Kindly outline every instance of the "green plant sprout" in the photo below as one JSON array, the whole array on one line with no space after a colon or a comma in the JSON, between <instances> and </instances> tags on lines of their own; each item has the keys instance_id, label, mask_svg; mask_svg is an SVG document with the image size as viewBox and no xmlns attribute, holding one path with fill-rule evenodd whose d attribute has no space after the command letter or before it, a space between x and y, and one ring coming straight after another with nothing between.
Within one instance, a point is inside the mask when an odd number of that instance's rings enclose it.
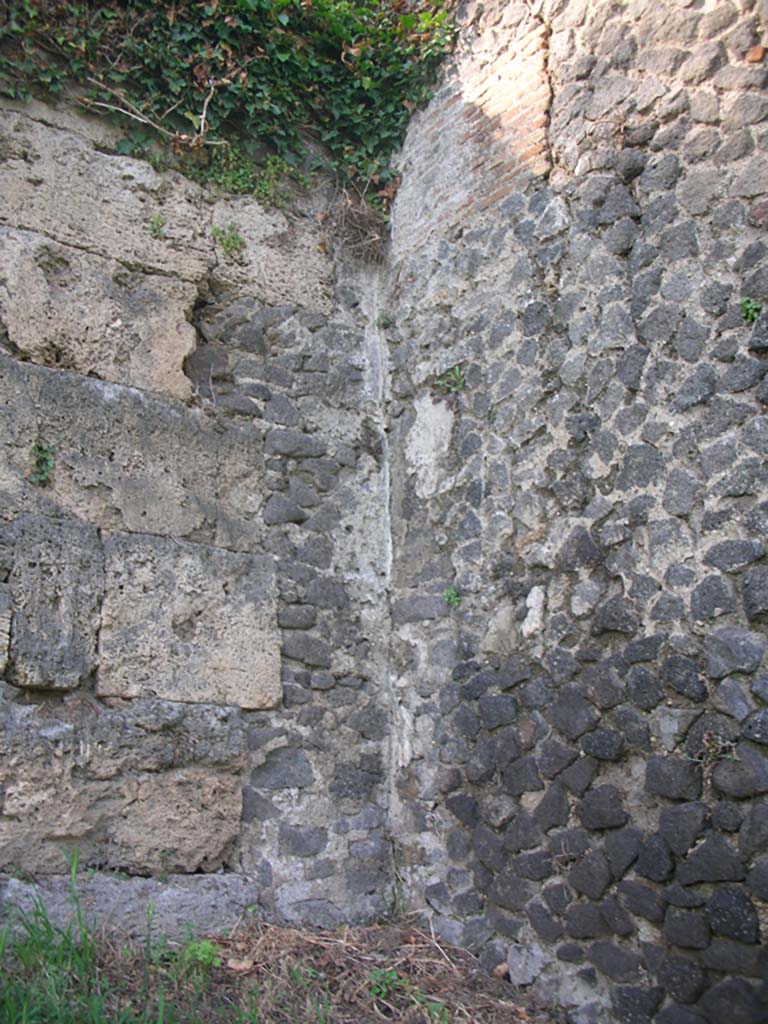
<instances>
[{"instance_id":1,"label":"green plant sprout","mask_svg":"<svg viewBox=\"0 0 768 1024\"><path fill-rule=\"evenodd\" d=\"M198 940L190 940L181 952L181 962L184 969L188 974L197 971L207 972L222 965L222 959L219 948L207 938Z\"/></svg>"},{"instance_id":2,"label":"green plant sprout","mask_svg":"<svg viewBox=\"0 0 768 1024\"><path fill-rule=\"evenodd\" d=\"M761 302L749 297L744 297L741 301L741 313L744 320L749 324L753 324L757 319L762 310L763 306Z\"/></svg>"},{"instance_id":3,"label":"green plant sprout","mask_svg":"<svg viewBox=\"0 0 768 1024\"><path fill-rule=\"evenodd\" d=\"M376 326L382 330L386 330L394 325L394 320L387 312L383 311L378 314L376 321Z\"/></svg>"},{"instance_id":4,"label":"green plant sprout","mask_svg":"<svg viewBox=\"0 0 768 1024\"><path fill-rule=\"evenodd\" d=\"M461 366L457 364L435 380L434 388L443 396L453 396L457 395L464 390L466 383Z\"/></svg>"},{"instance_id":5,"label":"green plant sprout","mask_svg":"<svg viewBox=\"0 0 768 1024\"><path fill-rule=\"evenodd\" d=\"M373 999L382 998L386 998L396 989L402 987L403 981L397 971L393 969L373 968L369 974L369 993Z\"/></svg>"},{"instance_id":6,"label":"green plant sprout","mask_svg":"<svg viewBox=\"0 0 768 1024\"><path fill-rule=\"evenodd\" d=\"M456 586L452 584L444 591L443 596L444 601L449 608L456 609L460 604L461 598Z\"/></svg>"},{"instance_id":7,"label":"green plant sprout","mask_svg":"<svg viewBox=\"0 0 768 1024\"><path fill-rule=\"evenodd\" d=\"M235 224L231 223L225 228L218 226L212 227L212 237L216 243L220 245L226 255L231 258L243 251L246 247L246 242L243 236L239 233Z\"/></svg>"},{"instance_id":8,"label":"green plant sprout","mask_svg":"<svg viewBox=\"0 0 768 1024\"><path fill-rule=\"evenodd\" d=\"M44 487L48 485L55 465L55 447L51 445L38 441L32 447L32 456L34 464L34 470L30 477L30 482L37 486Z\"/></svg>"},{"instance_id":9,"label":"green plant sprout","mask_svg":"<svg viewBox=\"0 0 768 1024\"><path fill-rule=\"evenodd\" d=\"M164 236L164 228L167 222L165 218L160 214L156 214L151 217L149 229L151 237L158 240Z\"/></svg>"}]
</instances>

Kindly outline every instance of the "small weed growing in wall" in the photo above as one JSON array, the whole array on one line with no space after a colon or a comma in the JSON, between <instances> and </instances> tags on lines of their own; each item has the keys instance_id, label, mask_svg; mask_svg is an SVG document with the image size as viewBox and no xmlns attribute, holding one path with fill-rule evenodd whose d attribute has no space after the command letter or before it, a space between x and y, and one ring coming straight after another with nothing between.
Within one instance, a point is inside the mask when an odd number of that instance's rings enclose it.
<instances>
[{"instance_id":1,"label":"small weed growing in wall","mask_svg":"<svg viewBox=\"0 0 768 1024\"><path fill-rule=\"evenodd\" d=\"M215 242L220 245L224 252L229 257L234 257L246 248L246 243L244 238L238 231L236 225L231 224L224 228L215 225L212 230L212 236Z\"/></svg>"},{"instance_id":2,"label":"small weed growing in wall","mask_svg":"<svg viewBox=\"0 0 768 1024\"><path fill-rule=\"evenodd\" d=\"M37 486L44 487L48 485L55 465L55 450L54 446L38 441L32 447L32 456L34 467L33 471L30 477L30 482Z\"/></svg>"},{"instance_id":3,"label":"small weed growing in wall","mask_svg":"<svg viewBox=\"0 0 768 1024\"><path fill-rule=\"evenodd\" d=\"M268 207L272 206L280 208L286 205L289 195L285 187L286 180L290 178L303 188L308 187L309 181L306 176L296 171L285 158L273 154L266 158L262 171L258 178L254 191L255 198L263 205Z\"/></svg>"},{"instance_id":4,"label":"small weed growing in wall","mask_svg":"<svg viewBox=\"0 0 768 1024\"><path fill-rule=\"evenodd\" d=\"M151 237L155 239L161 239L164 235L164 228L167 222L165 218L160 214L154 214L150 220L150 226L149 228Z\"/></svg>"},{"instance_id":5,"label":"small weed growing in wall","mask_svg":"<svg viewBox=\"0 0 768 1024\"><path fill-rule=\"evenodd\" d=\"M434 382L433 389L439 397L453 397L458 395L465 389L466 383L461 366L456 365L437 378Z\"/></svg>"},{"instance_id":6,"label":"small weed growing in wall","mask_svg":"<svg viewBox=\"0 0 768 1024\"><path fill-rule=\"evenodd\" d=\"M757 319L763 307L761 302L752 298L746 297L741 300L741 310L742 316L746 323L753 324Z\"/></svg>"},{"instance_id":7,"label":"small weed growing in wall","mask_svg":"<svg viewBox=\"0 0 768 1024\"><path fill-rule=\"evenodd\" d=\"M703 734L701 748L692 755L687 757L702 767L702 777L705 799L713 799L713 772L717 764L723 761L734 761L738 760L735 743L725 738L715 731L709 730Z\"/></svg>"},{"instance_id":8,"label":"small weed growing in wall","mask_svg":"<svg viewBox=\"0 0 768 1024\"><path fill-rule=\"evenodd\" d=\"M448 607L454 609L460 605L461 598L456 586L452 584L443 592L443 599Z\"/></svg>"},{"instance_id":9,"label":"small weed growing in wall","mask_svg":"<svg viewBox=\"0 0 768 1024\"><path fill-rule=\"evenodd\" d=\"M394 325L394 319L387 312L381 311L376 318L376 326L382 330L386 330Z\"/></svg>"}]
</instances>

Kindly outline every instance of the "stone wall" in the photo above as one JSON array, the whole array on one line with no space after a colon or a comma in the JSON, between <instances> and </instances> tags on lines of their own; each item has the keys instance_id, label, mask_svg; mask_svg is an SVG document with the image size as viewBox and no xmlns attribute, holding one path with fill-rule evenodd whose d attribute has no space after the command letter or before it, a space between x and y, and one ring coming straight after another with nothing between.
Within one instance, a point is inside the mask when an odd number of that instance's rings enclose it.
<instances>
[{"instance_id":1,"label":"stone wall","mask_svg":"<svg viewBox=\"0 0 768 1024\"><path fill-rule=\"evenodd\" d=\"M283 211L266 211L251 199L216 199L178 175L114 154L116 136L100 122L37 104L2 110L0 181L0 758L0 900L30 900L30 875L54 903L64 889L62 850L97 871L84 899L139 935L148 899L158 903L158 928L229 923L251 904L262 914L329 925L408 905L429 915L438 933L475 951L489 970L507 961L511 980L576 1024L755 1024L764 1019L768 912L767 438L768 154L764 6L751 0L469 2L460 9L460 40L430 105L414 116L403 151L389 262L376 272L331 259L319 226L328 197L319 190ZM228 257L211 232L233 225L247 244ZM35 480L34 445L54 447L50 480ZM744 318L742 299L765 304L754 323Z\"/></svg>"},{"instance_id":2,"label":"stone wall","mask_svg":"<svg viewBox=\"0 0 768 1024\"><path fill-rule=\"evenodd\" d=\"M768 925L768 723L765 626L768 601L766 471L768 303L766 78L766 6L752 3L469 3L461 46L433 107L414 118L401 162L408 173L394 214L389 314L393 554L391 663L397 696L392 817L401 872L415 906L425 899L442 934L475 950L489 968L508 959L511 979L547 1002L561 1003L573 1024L607 1020L689 1024L765 1020L765 932ZM532 82L522 107L498 116L511 65ZM546 151L513 126L538 123L547 114ZM755 324L742 316L743 297L766 305ZM437 121L444 158L428 161ZM445 373L458 366L464 383L451 388ZM452 586L460 603L450 608L443 595Z\"/></svg>"},{"instance_id":3,"label":"stone wall","mask_svg":"<svg viewBox=\"0 0 768 1024\"><path fill-rule=\"evenodd\" d=\"M0 216L0 663L5 681L0 702L0 870L25 878L63 875L66 856L78 850L81 866L129 876L171 876L180 901L207 928L235 918L251 903L267 914L329 923L381 913L389 903L390 848L385 836L387 719L385 582L387 542L382 444L380 340L368 310L377 275L348 272L339 286L315 216L326 201L321 193L297 201L290 213L264 209L251 199L217 199L178 175L114 153L116 134L100 122L36 104L1 111ZM138 902L157 895L142 882L111 884L108 873L84 897L134 928ZM229 256L213 235L231 227L246 245ZM52 450L52 472L35 474L35 446Z\"/></svg>"}]
</instances>

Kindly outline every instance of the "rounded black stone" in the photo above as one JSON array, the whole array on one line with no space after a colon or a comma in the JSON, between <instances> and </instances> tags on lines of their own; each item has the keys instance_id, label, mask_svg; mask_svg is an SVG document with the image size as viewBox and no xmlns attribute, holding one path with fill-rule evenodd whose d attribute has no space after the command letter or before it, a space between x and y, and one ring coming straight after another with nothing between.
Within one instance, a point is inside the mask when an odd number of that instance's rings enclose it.
<instances>
[{"instance_id":1,"label":"rounded black stone","mask_svg":"<svg viewBox=\"0 0 768 1024\"><path fill-rule=\"evenodd\" d=\"M660 923L664 920L665 900L658 892L646 884L632 880L625 880L619 884L618 889L619 898L622 904L630 913L644 918L653 923Z\"/></svg>"},{"instance_id":2,"label":"rounded black stone","mask_svg":"<svg viewBox=\"0 0 768 1024\"><path fill-rule=\"evenodd\" d=\"M629 816L623 806L619 791L613 785L605 785L596 787L587 793L583 799L577 804L576 812L585 827L593 829L607 829L620 827L627 823Z\"/></svg>"},{"instance_id":3,"label":"rounded black stone","mask_svg":"<svg viewBox=\"0 0 768 1024\"><path fill-rule=\"evenodd\" d=\"M599 760L612 761L619 760L624 750L624 739L621 733L611 729L599 728L582 737L581 744L583 751Z\"/></svg>"},{"instance_id":4,"label":"rounded black stone","mask_svg":"<svg viewBox=\"0 0 768 1024\"><path fill-rule=\"evenodd\" d=\"M642 877L659 882L666 881L671 878L674 870L674 860L668 844L661 834L655 834L647 839L641 846L636 865L636 873Z\"/></svg>"},{"instance_id":5,"label":"rounded black stone","mask_svg":"<svg viewBox=\"0 0 768 1024\"><path fill-rule=\"evenodd\" d=\"M759 935L758 916L749 894L742 888L734 886L722 886L714 892L706 905L705 913L714 933L744 943L757 943Z\"/></svg>"},{"instance_id":6,"label":"rounded black stone","mask_svg":"<svg viewBox=\"0 0 768 1024\"><path fill-rule=\"evenodd\" d=\"M757 989L745 980L733 977L722 982L707 991L701 999L700 1005L709 1024L764 1024L766 1017L765 1006L758 997Z\"/></svg>"},{"instance_id":7,"label":"rounded black stone","mask_svg":"<svg viewBox=\"0 0 768 1024\"><path fill-rule=\"evenodd\" d=\"M704 949L710 942L710 930L708 922L702 914L674 907L669 907L665 916L664 927L664 935L668 942L676 946L693 949Z\"/></svg>"},{"instance_id":8,"label":"rounded black stone","mask_svg":"<svg viewBox=\"0 0 768 1024\"><path fill-rule=\"evenodd\" d=\"M686 1004L695 1002L704 990L706 986L706 975L700 966L691 960L674 954L665 956L657 972L657 979L659 983L672 998L679 1002Z\"/></svg>"}]
</instances>

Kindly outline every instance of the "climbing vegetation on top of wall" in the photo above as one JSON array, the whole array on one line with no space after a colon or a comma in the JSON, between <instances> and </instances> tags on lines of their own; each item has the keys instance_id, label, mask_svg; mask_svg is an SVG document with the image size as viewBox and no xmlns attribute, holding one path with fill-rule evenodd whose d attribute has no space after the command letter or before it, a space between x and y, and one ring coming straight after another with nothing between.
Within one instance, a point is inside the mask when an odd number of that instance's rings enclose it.
<instances>
[{"instance_id":1,"label":"climbing vegetation on top of wall","mask_svg":"<svg viewBox=\"0 0 768 1024\"><path fill-rule=\"evenodd\" d=\"M331 168L347 179L367 185L385 206L396 181L389 160L401 140L411 110L427 99L435 70L452 41L451 0L219 0L158 4L153 0L65 3L48 0L13 0L0 15L0 93L18 99L37 93L58 96L75 86L78 100L92 110L115 118L129 129L123 151L146 157L160 140L183 156L198 175L232 191L249 192L256 187L251 158L270 151L295 169L305 160L306 140L316 140L330 156Z\"/></svg>"}]
</instances>

